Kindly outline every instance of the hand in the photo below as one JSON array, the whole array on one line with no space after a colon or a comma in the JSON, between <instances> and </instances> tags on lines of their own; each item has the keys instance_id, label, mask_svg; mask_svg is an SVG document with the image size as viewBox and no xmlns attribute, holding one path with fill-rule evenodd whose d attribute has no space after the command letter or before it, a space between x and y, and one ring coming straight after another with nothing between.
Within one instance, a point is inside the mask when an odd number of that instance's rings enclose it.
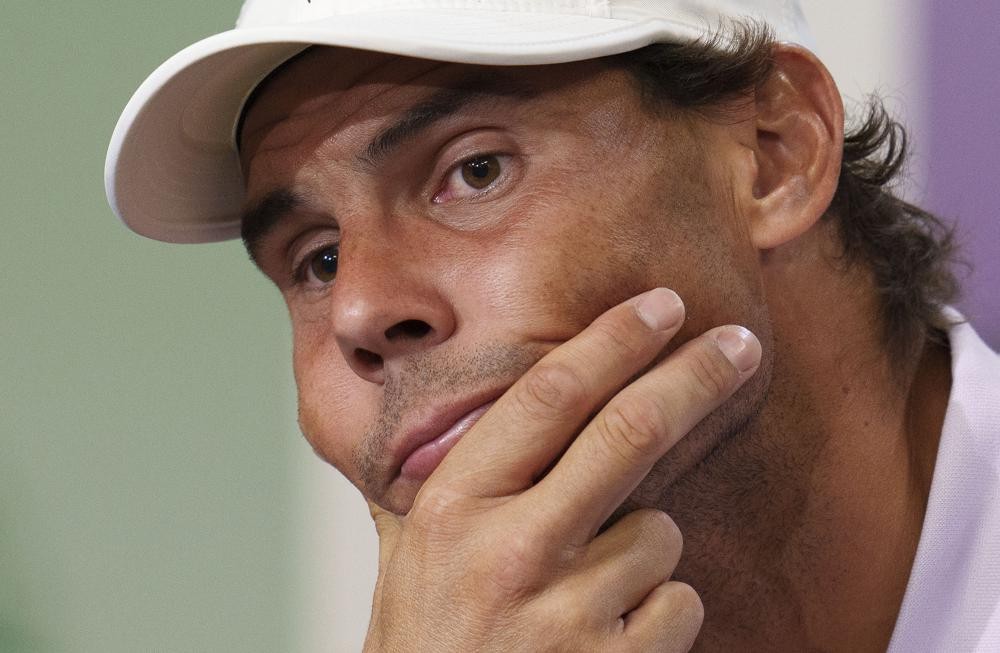
<instances>
[{"instance_id":1,"label":"hand","mask_svg":"<svg viewBox=\"0 0 1000 653\"><path fill-rule=\"evenodd\" d=\"M758 368L761 345L740 327L719 327L693 339L634 381L628 382L660 353L683 323L683 306L673 292L659 288L608 310L576 337L553 350L516 382L457 444L421 488L408 515L402 518L369 503L380 539L379 574L365 650L370 652L573 651L688 651L704 618L700 598L690 586L669 580L681 554L682 536L668 515L652 509L630 513L598 536L597 531L655 464L680 438L735 391Z\"/></svg>"}]
</instances>

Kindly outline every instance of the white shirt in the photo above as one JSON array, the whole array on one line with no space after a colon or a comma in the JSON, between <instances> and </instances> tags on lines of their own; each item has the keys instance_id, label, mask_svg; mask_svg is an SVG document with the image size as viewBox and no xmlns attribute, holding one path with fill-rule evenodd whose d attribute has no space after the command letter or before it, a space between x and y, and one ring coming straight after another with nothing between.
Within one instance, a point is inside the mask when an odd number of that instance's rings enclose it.
<instances>
[{"instance_id":1,"label":"white shirt","mask_svg":"<svg viewBox=\"0 0 1000 653\"><path fill-rule=\"evenodd\" d=\"M1000 356L993 352L966 322L950 328L952 388L945 417L926 513L915 559L888 653L1000 653Z\"/></svg>"}]
</instances>

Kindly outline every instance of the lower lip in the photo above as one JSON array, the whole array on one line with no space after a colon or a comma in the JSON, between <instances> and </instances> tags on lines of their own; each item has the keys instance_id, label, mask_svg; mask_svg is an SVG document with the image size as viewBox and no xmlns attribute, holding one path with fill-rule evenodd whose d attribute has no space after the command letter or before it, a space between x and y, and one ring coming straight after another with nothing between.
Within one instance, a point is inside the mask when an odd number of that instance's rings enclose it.
<instances>
[{"instance_id":1,"label":"lower lip","mask_svg":"<svg viewBox=\"0 0 1000 653\"><path fill-rule=\"evenodd\" d=\"M400 475L409 479L422 481L429 477L450 450L472 427L495 402L491 401L465 415L446 431L435 439L421 446L408 456L401 468Z\"/></svg>"}]
</instances>

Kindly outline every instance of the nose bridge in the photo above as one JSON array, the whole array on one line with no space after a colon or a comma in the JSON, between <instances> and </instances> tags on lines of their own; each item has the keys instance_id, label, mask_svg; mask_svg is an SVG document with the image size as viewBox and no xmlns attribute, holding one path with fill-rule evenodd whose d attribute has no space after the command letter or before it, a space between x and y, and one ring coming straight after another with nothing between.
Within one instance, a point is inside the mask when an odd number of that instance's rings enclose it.
<instances>
[{"instance_id":1,"label":"nose bridge","mask_svg":"<svg viewBox=\"0 0 1000 653\"><path fill-rule=\"evenodd\" d=\"M435 275L433 262L421 255L432 248L423 248L413 235L394 230L387 220L378 227L354 235L344 234L331 303L330 317L337 344L346 360L356 373L373 382L382 382L385 366L402 357L437 345L450 338L455 326L455 315L440 278Z\"/></svg>"}]
</instances>

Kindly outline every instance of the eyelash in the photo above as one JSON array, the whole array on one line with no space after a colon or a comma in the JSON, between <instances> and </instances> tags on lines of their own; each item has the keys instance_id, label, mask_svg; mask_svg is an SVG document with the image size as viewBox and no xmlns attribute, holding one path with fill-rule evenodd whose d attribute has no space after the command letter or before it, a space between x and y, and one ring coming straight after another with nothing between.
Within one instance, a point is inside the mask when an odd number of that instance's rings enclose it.
<instances>
[{"instance_id":1,"label":"eyelash","mask_svg":"<svg viewBox=\"0 0 1000 653\"><path fill-rule=\"evenodd\" d=\"M312 284L317 283L322 287L327 287L328 283L317 280L314 283L310 278L310 269L316 257L325 250L332 248L337 248L339 257L339 242L322 242L308 249L301 259L294 263L292 267L293 280L295 285L312 289Z\"/></svg>"},{"instance_id":2,"label":"eyelash","mask_svg":"<svg viewBox=\"0 0 1000 653\"><path fill-rule=\"evenodd\" d=\"M432 203L441 204L451 201L469 201L474 200L484 195L495 191L497 187L505 182L510 174L510 167L513 159L511 155L488 151L474 154L463 159L458 163L449 168L446 172L442 183L432 197ZM447 188L447 184L461 171L463 167L475 161L494 157L500 165L501 169L496 179L483 189L479 189L470 197L460 197L456 199L440 199Z\"/></svg>"}]
</instances>

